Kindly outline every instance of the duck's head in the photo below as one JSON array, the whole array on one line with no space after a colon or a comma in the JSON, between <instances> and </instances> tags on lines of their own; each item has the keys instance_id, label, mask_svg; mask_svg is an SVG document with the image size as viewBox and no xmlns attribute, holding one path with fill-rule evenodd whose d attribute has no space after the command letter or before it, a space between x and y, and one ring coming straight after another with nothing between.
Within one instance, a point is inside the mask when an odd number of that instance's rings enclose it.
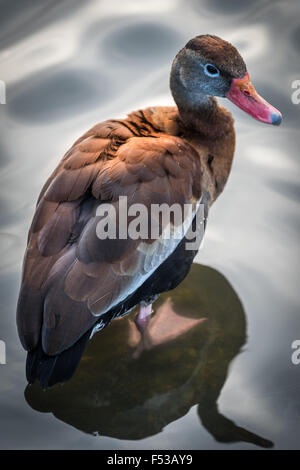
<instances>
[{"instance_id":1,"label":"duck's head","mask_svg":"<svg viewBox=\"0 0 300 470\"><path fill-rule=\"evenodd\" d=\"M270 124L279 125L282 119L281 113L258 94L250 81L245 62L235 47L218 37L210 35L200 35L189 41L183 49L178 53L173 62L171 74L171 91L178 106L196 110L200 108L205 109L205 105L210 103L212 96L225 97L257 120Z\"/></svg>"}]
</instances>

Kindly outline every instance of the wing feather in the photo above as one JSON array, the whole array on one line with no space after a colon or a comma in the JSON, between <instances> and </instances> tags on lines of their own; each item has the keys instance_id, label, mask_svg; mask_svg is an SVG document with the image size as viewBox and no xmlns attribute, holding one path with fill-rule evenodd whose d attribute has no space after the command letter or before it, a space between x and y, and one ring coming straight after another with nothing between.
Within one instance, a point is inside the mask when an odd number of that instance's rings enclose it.
<instances>
[{"instance_id":1,"label":"wing feather","mask_svg":"<svg viewBox=\"0 0 300 470\"><path fill-rule=\"evenodd\" d=\"M107 121L94 127L78 140L67 153L42 190L30 230L17 315L19 334L25 348L31 350L36 346L41 334L43 350L48 354L57 354L74 344L94 323L135 291L173 251L179 243L178 230L183 234L189 227L191 220L186 220L183 227L171 227L171 239L164 239L163 232L166 227L160 225L160 239L120 239L116 226L116 239L99 239L96 232L97 225L101 217L96 214L100 203L109 202L116 207L116 225L120 215L117 202L120 196L127 196L129 204L142 203L149 209L152 204L185 204L193 201L195 211L201 196L201 172L199 156L191 146L179 137L161 133L155 136L137 137L137 126L127 126L126 121Z\"/></svg>"}]
</instances>

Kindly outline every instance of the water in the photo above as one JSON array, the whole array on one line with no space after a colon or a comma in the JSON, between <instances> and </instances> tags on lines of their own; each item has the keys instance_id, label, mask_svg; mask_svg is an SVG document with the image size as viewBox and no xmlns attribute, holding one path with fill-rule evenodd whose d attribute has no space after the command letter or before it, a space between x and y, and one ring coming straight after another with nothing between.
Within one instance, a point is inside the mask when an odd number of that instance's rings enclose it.
<instances>
[{"instance_id":1,"label":"water","mask_svg":"<svg viewBox=\"0 0 300 470\"><path fill-rule=\"evenodd\" d=\"M91 1L49 0L47 4L36 1L1 2L0 55L0 77L7 85L6 105L0 104L1 218L0 222L1 296L0 339L6 342L6 365L0 365L0 448L99 449L167 448L204 449L251 449L273 445L275 449L299 449L300 407L300 367L291 363L292 342L300 337L299 300L299 198L300 192L299 131L300 105L291 104L292 81L299 78L300 5L296 0L247 2L212 0ZM119 320L91 341L75 376L69 383L44 392L36 385L28 388L24 377L25 356L16 333L15 310L26 238L36 199L43 183L62 155L75 139L96 122L109 118L122 117L131 110L147 106L172 104L168 86L169 65L177 51L194 35L208 32L216 34L234 43L245 58L251 78L259 93L282 112L284 120L280 129L258 123L227 102L223 103L234 113L237 136L236 157L227 187L212 209L204 244L189 277L177 290L162 297L156 307L157 315L151 331L148 350L143 350L129 317ZM174 315L179 315L175 330L170 329Z\"/></svg>"}]
</instances>

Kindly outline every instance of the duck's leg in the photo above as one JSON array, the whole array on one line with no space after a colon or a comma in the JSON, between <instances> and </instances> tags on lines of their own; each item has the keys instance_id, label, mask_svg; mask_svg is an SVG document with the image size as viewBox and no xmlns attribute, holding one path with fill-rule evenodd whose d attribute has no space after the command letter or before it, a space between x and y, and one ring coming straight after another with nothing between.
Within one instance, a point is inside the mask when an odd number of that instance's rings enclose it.
<instances>
[{"instance_id":1,"label":"duck's leg","mask_svg":"<svg viewBox=\"0 0 300 470\"><path fill-rule=\"evenodd\" d=\"M152 302L150 303L142 301L139 306L139 311L137 315L134 320L136 326L141 335L139 343L132 356L135 359L139 358L142 352L151 348L151 339L149 334L148 327L151 318L152 310Z\"/></svg>"},{"instance_id":2,"label":"duck's leg","mask_svg":"<svg viewBox=\"0 0 300 470\"><path fill-rule=\"evenodd\" d=\"M135 318L135 323L138 329L141 333L142 335L145 330L146 330L151 317L152 309L152 304L158 297L158 295L156 295L148 298L140 302L138 315Z\"/></svg>"},{"instance_id":3,"label":"duck's leg","mask_svg":"<svg viewBox=\"0 0 300 470\"><path fill-rule=\"evenodd\" d=\"M142 334L147 327L151 317L152 309L152 303L148 304L146 304L143 302L141 302L139 307L139 311L137 316L136 316L134 321L135 321L137 328Z\"/></svg>"}]
</instances>

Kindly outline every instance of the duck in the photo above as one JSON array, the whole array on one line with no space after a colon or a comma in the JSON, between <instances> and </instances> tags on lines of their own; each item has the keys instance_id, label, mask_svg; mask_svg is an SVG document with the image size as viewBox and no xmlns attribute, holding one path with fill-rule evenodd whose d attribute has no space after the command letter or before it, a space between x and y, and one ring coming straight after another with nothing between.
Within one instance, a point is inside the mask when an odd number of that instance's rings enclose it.
<instances>
[{"instance_id":1,"label":"duck","mask_svg":"<svg viewBox=\"0 0 300 470\"><path fill-rule=\"evenodd\" d=\"M252 84L244 61L237 49L230 43L214 35L207 34L194 37L176 54L171 67L170 88L176 106L157 106L131 112L126 118L107 120L97 124L81 136L65 154L42 188L29 231L17 309L17 327L21 344L27 352L26 373L28 383L38 382L44 388L69 380L76 370L89 340L94 334L137 307L138 311L135 322L141 334L146 330L152 314L152 304L161 293L174 289L186 278L196 255L206 226L209 209L224 189L231 170L235 146L235 134L232 114L217 102L216 97L226 98L255 119L267 124L278 125L282 122L282 114L259 95ZM120 200L129 202L128 215L133 205L144 206L148 211L147 222L158 225L157 237L141 232L140 236L122 236L120 226L124 211ZM169 208L175 204L182 209L187 206L192 209L179 222L173 217L165 224L151 213L151 207L165 205ZM109 221L115 228L115 233L106 237L99 233L99 224ZM188 246L191 232L203 234L192 247ZM133 220L132 213L126 220L127 228ZM168 227L170 237L163 236ZM198 224L200 208L202 216Z\"/></svg>"}]
</instances>

